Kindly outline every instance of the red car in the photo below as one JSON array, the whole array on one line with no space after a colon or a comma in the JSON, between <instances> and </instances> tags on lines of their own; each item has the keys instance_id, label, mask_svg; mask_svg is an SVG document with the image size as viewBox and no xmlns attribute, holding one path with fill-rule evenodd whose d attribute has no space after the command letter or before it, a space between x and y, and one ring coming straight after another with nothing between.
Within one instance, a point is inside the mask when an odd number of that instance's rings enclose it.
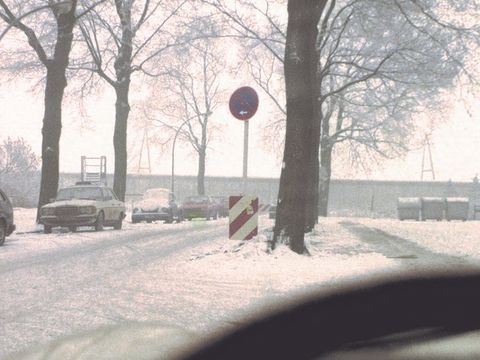
<instances>
[{"instance_id":1,"label":"red car","mask_svg":"<svg viewBox=\"0 0 480 360\"><path fill-rule=\"evenodd\" d=\"M184 199L182 206L184 217L185 219L190 220L194 218L206 218L206 220L217 219L218 215L218 207L217 202L213 201L211 197L202 195L196 196L190 196Z\"/></svg>"}]
</instances>

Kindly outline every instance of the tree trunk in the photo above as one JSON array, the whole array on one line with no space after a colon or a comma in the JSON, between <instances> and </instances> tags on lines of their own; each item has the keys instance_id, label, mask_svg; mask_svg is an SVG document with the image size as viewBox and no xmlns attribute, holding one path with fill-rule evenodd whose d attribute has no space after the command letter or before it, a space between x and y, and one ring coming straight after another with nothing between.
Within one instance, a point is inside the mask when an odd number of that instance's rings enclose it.
<instances>
[{"instance_id":1,"label":"tree trunk","mask_svg":"<svg viewBox=\"0 0 480 360\"><path fill-rule=\"evenodd\" d=\"M49 203L50 199L56 197L59 181L59 157L60 151L59 146L62 124L62 102L65 89L67 85L66 74L73 37L73 28L76 22L75 11L77 2L72 0L72 9L67 13L57 15L56 19L57 23L57 37L53 55L53 59L47 59L46 69L47 69L44 105L45 105L42 132L42 158L40 191L37 212L37 222L40 217L40 210L43 205Z\"/></svg>"},{"instance_id":2,"label":"tree trunk","mask_svg":"<svg viewBox=\"0 0 480 360\"><path fill-rule=\"evenodd\" d=\"M114 179L113 190L120 200L124 201L126 189L127 163L127 132L128 118L130 109L128 96L129 94L129 82L119 85L115 88L116 92L116 101L115 108L116 112L115 117L114 138L113 138L115 162Z\"/></svg>"},{"instance_id":3,"label":"tree trunk","mask_svg":"<svg viewBox=\"0 0 480 360\"><path fill-rule=\"evenodd\" d=\"M320 167L319 160L320 142L322 118L321 106L318 102L319 95L317 91L316 96L317 101L314 105L314 112L315 114L313 122L312 134L313 138L311 143L309 173L307 180L307 186L309 194L307 206L306 222L305 231L311 231L318 222L319 198L319 181ZM318 56L315 61L319 62Z\"/></svg>"},{"instance_id":4,"label":"tree trunk","mask_svg":"<svg viewBox=\"0 0 480 360\"><path fill-rule=\"evenodd\" d=\"M47 70L45 97L44 101L45 105L42 133L42 156L41 179L40 192L37 215L37 221L40 215L40 208L44 205L50 202L50 199L56 197L59 180L59 144L61 133L62 124L61 117L61 108L64 90L66 85L65 72L62 77L61 70L51 65Z\"/></svg>"},{"instance_id":5,"label":"tree trunk","mask_svg":"<svg viewBox=\"0 0 480 360\"><path fill-rule=\"evenodd\" d=\"M328 216L328 211L329 191L331 175L331 168L332 152L333 148L327 139L326 141L322 141L321 150L321 171L319 186L319 201L318 210L319 216L326 217Z\"/></svg>"},{"instance_id":6,"label":"tree trunk","mask_svg":"<svg viewBox=\"0 0 480 360\"><path fill-rule=\"evenodd\" d=\"M205 177L205 173L206 155L206 151L202 149L199 153L198 173L197 178L197 187L198 195L205 195L205 180L204 182Z\"/></svg>"},{"instance_id":7,"label":"tree trunk","mask_svg":"<svg viewBox=\"0 0 480 360\"><path fill-rule=\"evenodd\" d=\"M113 137L115 162L114 179L113 190L120 200L125 201L127 169L127 134L128 118L130 110L129 101L129 89L131 76L132 46L133 36L131 16L132 4L127 2L121 6L116 3L117 5L117 12L120 18L122 27L122 34L121 45L116 59L114 64L116 79L114 87L116 93L114 139Z\"/></svg>"},{"instance_id":8,"label":"tree trunk","mask_svg":"<svg viewBox=\"0 0 480 360\"><path fill-rule=\"evenodd\" d=\"M315 142L315 123L316 85L315 81L317 70L316 51L315 46L318 33L317 26L326 1L310 0L288 0L288 20L284 67L286 87L287 115L285 145L276 220L274 230L274 243L281 241L287 242L292 250L298 253L305 253L304 238L307 210L311 196L309 192L310 184L308 179L311 174L312 152ZM307 186L304 184L307 178Z\"/></svg>"},{"instance_id":9,"label":"tree trunk","mask_svg":"<svg viewBox=\"0 0 480 360\"><path fill-rule=\"evenodd\" d=\"M342 128L343 121L344 105L342 98L342 94L339 94L339 97L332 102L330 111L324 116L322 115L320 153L320 164L321 162L319 185L319 192L318 215L324 217L328 217L328 211L329 193L331 176L332 162L332 156L333 148L337 140L334 136L330 134L330 124L333 112L335 106L338 105L338 108L335 133L339 133Z\"/></svg>"}]
</instances>

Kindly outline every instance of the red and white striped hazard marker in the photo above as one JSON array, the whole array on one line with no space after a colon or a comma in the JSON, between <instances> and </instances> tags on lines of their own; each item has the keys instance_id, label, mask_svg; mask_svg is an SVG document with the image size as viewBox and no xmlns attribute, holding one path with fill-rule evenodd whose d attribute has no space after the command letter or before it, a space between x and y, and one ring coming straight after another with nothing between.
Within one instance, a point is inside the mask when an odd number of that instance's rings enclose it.
<instances>
[{"instance_id":1,"label":"red and white striped hazard marker","mask_svg":"<svg viewBox=\"0 0 480 360\"><path fill-rule=\"evenodd\" d=\"M230 196L229 201L229 238L235 240L251 240L258 232L258 197L250 196Z\"/></svg>"}]
</instances>

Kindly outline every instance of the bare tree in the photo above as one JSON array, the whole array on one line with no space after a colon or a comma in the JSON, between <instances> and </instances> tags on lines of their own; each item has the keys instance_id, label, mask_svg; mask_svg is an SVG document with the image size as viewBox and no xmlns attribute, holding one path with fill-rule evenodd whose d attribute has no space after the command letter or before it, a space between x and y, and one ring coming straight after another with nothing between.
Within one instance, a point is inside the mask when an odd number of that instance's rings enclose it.
<instances>
[{"instance_id":1,"label":"bare tree","mask_svg":"<svg viewBox=\"0 0 480 360\"><path fill-rule=\"evenodd\" d=\"M364 164L363 159L379 156L387 158L401 156L409 150L409 140L416 130L413 114L439 105L438 97L442 90L453 87L457 77L464 69L471 29L455 27L433 14L438 5L435 1L423 3L429 6L428 15L420 3L413 4L409 1L394 1L384 0L373 7L365 1L339 1L330 3L332 17L323 19L319 41L321 68L319 78L322 105L320 109L322 118L319 215L327 216L329 187L332 165L332 152L336 144L346 144L355 161Z\"/></svg>"},{"instance_id":2,"label":"bare tree","mask_svg":"<svg viewBox=\"0 0 480 360\"><path fill-rule=\"evenodd\" d=\"M475 10L475 2L464 0L460 6L458 2L448 1L442 4L438 1L384 0L373 3L362 0L352 0L338 1L333 0L328 2L318 24L319 32L315 47L318 53L319 64L316 79L317 89L312 91L319 99L315 107L316 119L311 128L315 138L311 143L310 153L317 153L321 146L322 167L321 172L316 158L312 158L307 170L313 179L309 193L315 200L306 206L305 229L311 229L316 221L320 201L325 209L328 199L328 186L330 178L332 149L336 143L350 143L352 152L368 154L374 152L383 156L390 156L406 151L408 136L414 132L410 115L418 110L424 101L429 101L437 95L439 90L453 85L454 80L461 71L472 77L465 68L465 58L470 46L478 41L478 28L475 21L469 21L476 26L461 26L457 21ZM274 44L280 45L285 25L270 13L267 6L257 12L263 16L263 24L255 23L235 7L227 8L226 3L219 0L207 1L229 20L235 37L241 38L248 48L247 53L251 55L251 48L260 49L281 61ZM266 81L260 76L262 72L257 71L256 82ZM323 184L320 193L317 184L321 179ZM276 223L283 221L280 215ZM278 196L280 202L283 188ZM271 95L267 87L261 86ZM263 74L269 73L263 69Z\"/></svg>"},{"instance_id":3,"label":"bare tree","mask_svg":"<svg viewBox=\"0 0 480 360\"><path fill-rule=\"evenodd\" d=\"M161 111L163 120L156 119L158 124L163 130L168 129L179 135L179 139L191 145L198 157L197 191L199 195L205 195L205 186L204 182L206 166L207 151L210 141L216 130L216 126L211 121L211 117L218 106L222 95L219 89L219 77L225 65L223 60L215 55L215 45L213 40L207 38L190 41L189 46L176 48L172 57L171 64L166 70L165 78L167 87L164 94L167 94L168 102Z\"/></svg>"},{"instance_id":4,"label":"bare tree","mask_svg":"<svg viewBox=\"0 0 480 360\"><path fill-rule=\"evenodd\" d=\"M30 146L23 138L11 139L9 136L0 147L0 174L14 174L24 176L29 173L36 171L38 169L39 159Z\"/></svg>"},{"instance_id":5,"label":"bare tree","mask_svg":"<svg viewBox=\"0 0 480 360\"><path fill-rule=\"evenodd\" d=\"M129 99L132 75L136 73L158 76L153 60L157 59L165 50L175 45L176 38L171 24L186 1L154 2L146 0L140 2L115 0L113 9L109 4L94 10L82 19L80 27L89 57L80 57L71 67L78 70L86 70L95 73L103 80L114 89L116 95L115 112L115 126L113 140L115 159L114 181L113 188L116 194L123 200L125 196L127 167L127 127L130 110L130 103Z\"/></svg>"},{"instance_id":6,"label":"bare tree","mask_svg":"<svg viewBox=\"0 0 480 360\"><path fill-rule=\"evenodd\" d=\"M23 51L19 52L21 68L40 64L46 74L44 99L45 103L42 133L42 161L40 194L38 204L38 209L49 201L49 199L56 196L59 177L59 145L62 123L62 102L67 82L66 72L73 39L73 29L77 20L84 12L88 12L95 5L85 2L81 6L77 6L77 0L53 1L10 1L0 0L0 17L8 27L2 32L2 36L10 29L14 29L24 35L35 56L33 57ZM40 215L37 211L37 220ZM77 7L81 12L77 13Z\"/></svg>"}]
</instances>

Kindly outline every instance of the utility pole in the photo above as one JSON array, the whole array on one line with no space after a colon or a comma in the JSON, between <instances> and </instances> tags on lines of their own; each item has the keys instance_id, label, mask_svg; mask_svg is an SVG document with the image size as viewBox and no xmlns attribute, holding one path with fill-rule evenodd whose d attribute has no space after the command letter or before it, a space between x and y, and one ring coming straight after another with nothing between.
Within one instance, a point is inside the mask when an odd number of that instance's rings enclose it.
<instances>
[{"instance_id":1,"label":"utility pole","mask_svg":"<svg viewBox=\"0 0 480 360\"><path fill-rule=\"evenodd\" d=\"M435 180L435 174L431 149L430 143L428 135L425 136L423 151L422 158L421 180L422 182L424 179L424 174L427 173L431 173L432 177L432 180ZM429 164L427 165L425 164L425 160L426 154L428 151L428 158Z\"/></svg>"},{"instance_id":2,"label":"utility pole","mask_svg":"<svg viewBox=\"0 0 480 360\"><path fill-rule=\"evenodd\" d=\"M150 150L148 133L148 129L145 125L140 151L138 166L137 171L138 174L142 173L143 170L146 170L150 175L151 173L151 165ZM147 155L147 164L146 166L142 166L142 159L144 151L145 148Z\"/></svg>"}]
</instances>

